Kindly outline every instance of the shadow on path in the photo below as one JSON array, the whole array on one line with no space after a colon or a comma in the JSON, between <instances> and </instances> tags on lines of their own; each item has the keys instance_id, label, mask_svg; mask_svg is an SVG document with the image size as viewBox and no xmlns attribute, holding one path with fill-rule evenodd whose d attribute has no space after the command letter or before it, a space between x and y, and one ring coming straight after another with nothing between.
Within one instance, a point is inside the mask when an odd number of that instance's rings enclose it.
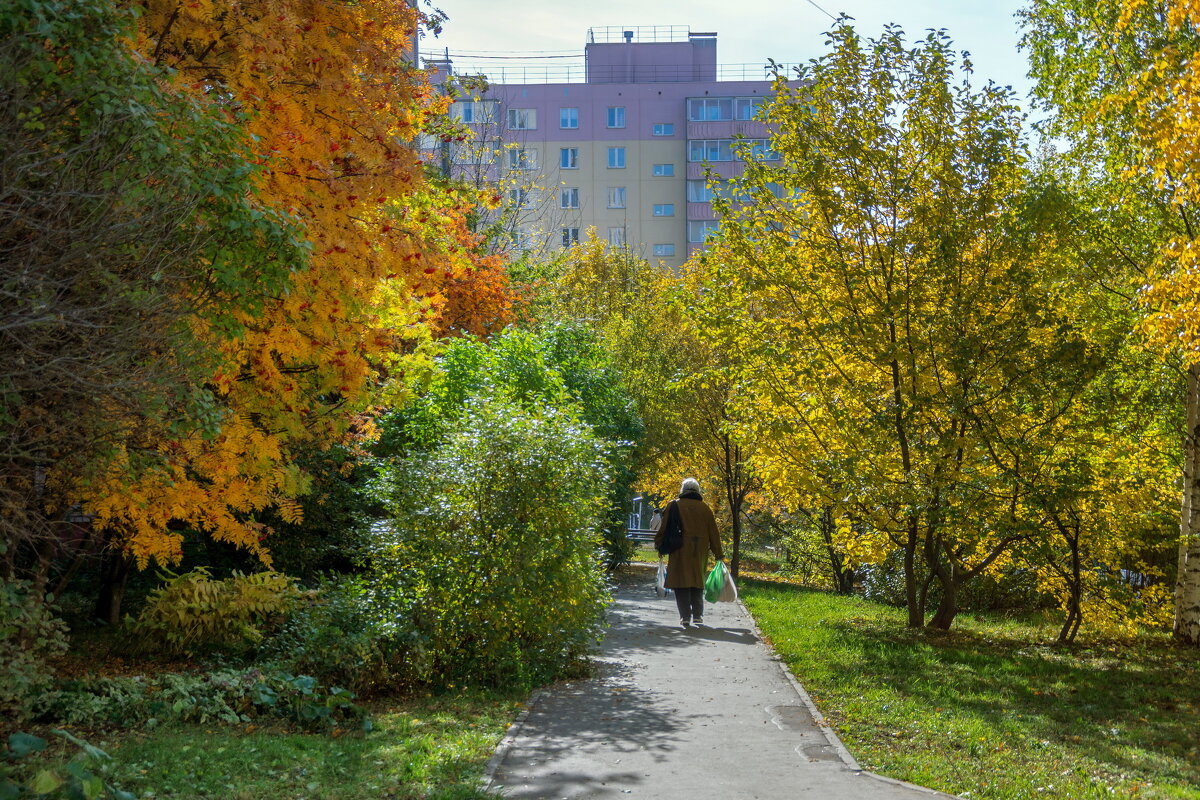
<instances>
[{"instance_id":1,"label":"shadow on path","mask_svg":"<svg viewBox=\"0 0 1200 800\"><path fill-rule=\"evenodd\" d=\"M710 796L714 793L749 800L816 798L823 800L882 800L939 796L925 789L884 781L851 769L840 757L841 748L825 736L773 654L756 637L753 622L739 604L711 604L704 613L710 624L684 629L675 623L675 601L654 596L652 570L630 570L619 578L607 616L610 625L590 679L560 683L534 694L526 717L513 728L498 752L490 785L510 798L573 798Z\"/></svg>"}]
</instances>

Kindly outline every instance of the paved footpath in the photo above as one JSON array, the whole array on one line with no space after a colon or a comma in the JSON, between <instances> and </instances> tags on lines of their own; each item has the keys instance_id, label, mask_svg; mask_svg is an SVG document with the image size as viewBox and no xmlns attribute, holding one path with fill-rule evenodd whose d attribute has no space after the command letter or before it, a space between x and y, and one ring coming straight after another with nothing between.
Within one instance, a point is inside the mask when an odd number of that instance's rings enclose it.
<instances>
[{"instance_id":1,"label":"paved footpath","mask_svg":"<svg viewBox=\"0 0 1200 800\"><path fill-rule=\"evenodd\" d=\"M926 800L950 796L862 772L831 731L825 728L807 696L758 637L753 621L740 604L706 604L706 626L684 630L679 626L673 597L658 599L654 594L652 569L632 569L625 574L608 613L609 630L602 645L596 677L559 684L538 692L500 745L485 777L490 789L508 798L721 798L725 800Z\"/></svg>"}]
</instances>

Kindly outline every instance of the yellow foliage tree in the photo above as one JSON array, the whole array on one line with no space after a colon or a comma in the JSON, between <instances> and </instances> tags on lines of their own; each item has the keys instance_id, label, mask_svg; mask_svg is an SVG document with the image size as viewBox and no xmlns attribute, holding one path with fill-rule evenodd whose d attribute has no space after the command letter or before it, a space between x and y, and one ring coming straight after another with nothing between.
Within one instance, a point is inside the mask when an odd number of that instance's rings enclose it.
<instances>
[{"instance_id":1,"label":"yellow foliage tree","mask_svg":"<svg viewBox=\"0 0 1200 800\"><path fill-rule=\"evenodd\" d=\"M944 34L934 33L912 47L895 28L868 42L843 23L830 32L832 51L788 83L780 80L766 120L777 128L766 157L747 152L746 174L718 205L726 218L705 260L710 263L702 330L718 351L738 353L738 411L744 439L756 442L756 468L772 495L802 495L834 508L844 550L857 563L877 562L896 550L902 555L910 626L926 623L921 573L937 583L941 597L928 625L947 629L956 615L960 588L1004 559L1032 529L1026 495L1030 455L1054 440L1064 410L1095 368L1087 345L1073 328L1057 286L1068 265L1056 259L1037 218L1021 212L1038 204L1026 192L1018 112L1003 89L960 81L954 51Z\"/></svg>"},{"instance_id":2,"label":"yellow foliage tree","mask_svg":"<svg viewBox=\"0 0 1200 800\"><path fill-rule=\"evenodd\" d=\"M1200 3L1195 0L1123 0L1117 25L1117 36L1138 36L1149 26L1156 30L1165 24L1164 34L1153 40L1139 36L1147 44L1143 56L1149 63L1109 97L1107 103L1131 112L1143 162L1127 165L1129 173L1148 172L1187 223L1200 198L1200 69ZM1182 351L1187 365L1187 389L1182 501L1178 555L1174 629L1177 639L1200 646L1200 232L1187 224L1163 246L1159 271L1152 276L1142 299L1151 309L1145 326L1152 340L1166 352Z\"/></svg>"},{"instance_id":3,"label":"yellow foliage tree","mask_svg":"<svg viewBox=\"0 0 1200 800\"><path fill-rule=\"evenodd\" d=\"M276 505L284 519L295 519L308 479L289 457L295 447L311 442L328 444L355 432L350 426L377 386L378 368L393 369L424 339L444 300L440 286L470 269L468 254L474 242L464 220L479 198L430 186L412 142L427 115L443 112L423 73L404 61L422 18L408 4L375 0L351 4L329 0L252 0L232 5L208 1L151 0L141 4L136 48L148 59L173 71L178 90L225 109L253 139L260 168L257 192L266 205L293 217L309 248L308 260L294 270L285 292L259 298L252 311L238 314L233 336L201 313L193 323L201 340L210 342L216 363L207 388L218 401L213 420L184 432L160 430L147 420L131 422L127 447L74 491L117 547L140 563L174 563L181 555L181 531L191 527L246 549L269 564L264 528L254 520L254 513ZM153 454L154 469L142 469L146 452ZM236 264L212 264L213 269L238 270Z\"/></svg>"}]
</instances>

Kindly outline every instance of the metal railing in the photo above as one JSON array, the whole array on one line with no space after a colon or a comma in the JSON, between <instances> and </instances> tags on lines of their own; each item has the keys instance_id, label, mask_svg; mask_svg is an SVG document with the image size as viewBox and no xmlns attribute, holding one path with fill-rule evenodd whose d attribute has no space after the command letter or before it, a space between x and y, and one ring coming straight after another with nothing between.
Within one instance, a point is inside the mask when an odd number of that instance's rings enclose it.
<instances>
[{"instance_id":1,"label":"metal railing","mask_svg":"<svg viewBox=\"0 0 1200 800\"><path fill-rule=\"evenodd\" d=\"M641 42L687 42L690 36L690 25L663 25L659 26L604 26L588 28L587 44L621 43L626 41Z\"/></svg>"},{"instance_id":2,"label":"metal railing","mask_svg":"<svg viewBox=\"0 0 1200 800\"><path fill-rule=\"evenodd\" d=\"M590 78L582 57L579 62L552 66L519 64L498 66L486 65L454 64L454 72L459 75L484 75L491 84L618 83L669 83L710 81L714 79L712 73L689 65L663 65L592 67ZM715 81L768 81L774 76L766 63L717 64ZM786 75L792 73L791 65L780 65Z\"/></svg>"}]
</instances>

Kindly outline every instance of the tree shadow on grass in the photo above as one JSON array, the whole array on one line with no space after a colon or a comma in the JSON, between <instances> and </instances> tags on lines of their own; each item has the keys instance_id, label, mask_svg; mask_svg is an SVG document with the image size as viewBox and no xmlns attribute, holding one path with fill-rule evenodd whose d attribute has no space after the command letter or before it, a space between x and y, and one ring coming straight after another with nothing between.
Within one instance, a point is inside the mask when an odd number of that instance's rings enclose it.
<instances>
[{"instance_id":1,"label":"tree shadow on grass","mask_svg":"<svg viewBox=\"0 0 1200 800\"><path fill-rule=\"evenodd\" d=\"M1117 774L1153 773L1153 780L1200 786L1200 760L1196 759L1197 733L1200 729L1200 665L1193 654L1173 647L1112 649L1087 652L1041 647L1021 638L979 635L969 631L936 632L914 631L885 621L854 618L828 623L854 645L855 658L837 668L858 670L863 681L883 684L931 709L946 708L976 718L996 731L1064 745Z\"/></svg>"}]
</instances>

